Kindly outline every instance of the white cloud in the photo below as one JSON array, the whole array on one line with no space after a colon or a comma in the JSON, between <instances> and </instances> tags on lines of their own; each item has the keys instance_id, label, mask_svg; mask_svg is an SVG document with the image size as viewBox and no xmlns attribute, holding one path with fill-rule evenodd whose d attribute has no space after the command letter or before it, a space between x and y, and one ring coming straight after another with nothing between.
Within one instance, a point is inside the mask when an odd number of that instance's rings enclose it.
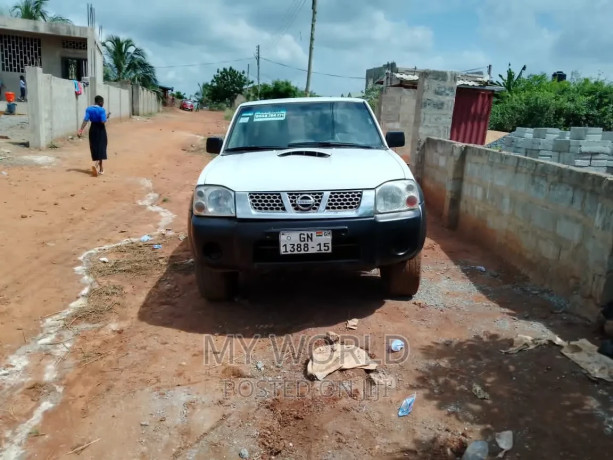
<instances>
[{"instance_id":1,"label":"white cloud","mask_svg":"<svg viewBox=\"0 0 613 460\"><path fill-rule=\"evenodd\" d=\"M613 28L609 25L613 14L613 0L430 0L426 2L414 0L327 0L319 2L314 59L314 71L362 77L366 69L393 60L400 66L460 70L493 64L495 75L504 71L509 61L517 68L526 63L530 72L564 70L568 73L575 69L586 75L593 75L600 71L613 77L610 51L613 47ZM96 2L97 22L103 25L105 33L131 37L149 52L151 63L159 67L176 66L157 69L160 81L188 93L195 92L198 82L209 81L217 67L232 65L242 71L250 67L251 78L255 78L255 46L260 43L264 58L302 69L307 67L311 0L184 0L177 2L150 0L146 3L121 0ZM363 80L336 78L314 74L311 87L319 94L330 95L351 92L356 95L363 87ZM305 72L262 61L261 79L286 78L303 88L306 80ZM69 17L79 24L86 22L85 5L79 0L51 0L49 5L53 12ZM237 59L247 59L237 63L202 66L178 66L199 63L213 63ZM442 18L453 22L457 30L454 36Z\"/></svg>"}]
</instances>

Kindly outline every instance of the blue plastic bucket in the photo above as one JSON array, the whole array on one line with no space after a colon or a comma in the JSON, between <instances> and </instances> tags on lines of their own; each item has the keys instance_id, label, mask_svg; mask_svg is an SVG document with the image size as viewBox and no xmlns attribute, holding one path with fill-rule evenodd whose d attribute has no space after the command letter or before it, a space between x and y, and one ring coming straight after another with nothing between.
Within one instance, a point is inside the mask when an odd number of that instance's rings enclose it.
<instances>
[{"instance_id":1,"label":"blue plastic bucket","mask_svg":"<svg viewBox=\"0 0 613 460\"><path fill-rule=\"evenodd\" d=\"M10 115L14 115L16 111L16 108L17 104L15 103L7 103L7 107L5 113Z\"/></svg>"}]
</instances>

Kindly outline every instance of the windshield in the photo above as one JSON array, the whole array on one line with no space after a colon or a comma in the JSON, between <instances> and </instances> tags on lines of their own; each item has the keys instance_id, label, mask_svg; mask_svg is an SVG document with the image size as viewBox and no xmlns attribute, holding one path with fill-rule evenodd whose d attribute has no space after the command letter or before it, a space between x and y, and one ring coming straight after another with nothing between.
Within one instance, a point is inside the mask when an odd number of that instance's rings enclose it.
<instances>
[{"instance_id":1,"label":"windshield","mask_svg":"<svg viewBox=\"0 0 613 460\"><path fill-rule=\"evenodd\" d=\"M226 154L269 149L284 149L296 147L334 147L385 148L375 122L365 104L360 102L314 102L279 103L242 107L237 115L224 150Z\"/></svg>"}]
</instances>

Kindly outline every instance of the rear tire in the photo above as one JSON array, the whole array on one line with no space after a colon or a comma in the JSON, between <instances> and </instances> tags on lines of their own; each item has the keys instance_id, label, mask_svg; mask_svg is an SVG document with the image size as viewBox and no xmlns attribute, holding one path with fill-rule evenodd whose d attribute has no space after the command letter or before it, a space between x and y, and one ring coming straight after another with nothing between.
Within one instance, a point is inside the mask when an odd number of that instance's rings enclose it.
<instances>
[{"instance_id":1,"label":"rear tire","mask_svg":"<svg viewBox=\"0 0 613 460\"><path fill-rule=\"evenodd\" d=\"M236 289L238 276L237 273L229 272L221 272L209 269L201 263L195 262L195 273L198 289L202 297L207 300L215 302L228 300L232 299Z\"/></svg>"},{"instance_id":2,"label":"rear tire","mask_svg":"<svg viewBox=\"0 0 613 460\"><path fill-rule=\"evenodd\" d=\"M393 297L413 297L419 290L421 275L421 253L409 261L379 268L383 282L389 295Z\"/></svg>"}]
</instances>

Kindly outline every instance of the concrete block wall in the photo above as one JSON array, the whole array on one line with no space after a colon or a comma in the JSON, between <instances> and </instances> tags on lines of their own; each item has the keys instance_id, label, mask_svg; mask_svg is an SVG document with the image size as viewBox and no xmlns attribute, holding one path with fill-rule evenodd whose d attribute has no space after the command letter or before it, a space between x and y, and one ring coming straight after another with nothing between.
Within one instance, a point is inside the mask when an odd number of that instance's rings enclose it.
<instances>
[{"instance_id":1,"label":"concrete block wall","mask_svg":"<svg viewBox=\"0 0 613 460\"><path fill-rule=\"evenodd\" d=\"M422 184L428 209L441 215L447 227L456 229L487 247L531 277L536 282L544 285L569 299L573 310L588 317L595 317L599 306L613 300L613 176L474 146L469 146L439 139L427 139L421 150L424 160Z\"/></svg>"},{"instance_id":2,"label":"concrete block wall","mask_svg":"<svg viewBox=\"0 0 613 460\"><path fill-rule=\"evenodd\" d=\"M156 94L142 87L133 84L132 89L132 114L137 116L154 114L162 110L162 105Z\"/></svg>"},{"instance_id":3,"label":"concrete block wall","mask_svg":"<svg viewBox=\"0 0 613 460\"><path fill-rule=\"evenodd\" d=\"M417 178L421 178L425 160L420 155L420 145L429 137L449 139L450 134L457 87L458 72L426 70L421 72L417 88L416 105L413 132L411 143L411 151L413 155L411 166L413 172Z\"/></svg>"},{"instance_id":4,"label":"concrete block wall","mask_svg":"<svg viewBox=\"0 0 613 460\"><path fill-rule=\"evenodd\" d=\"M73 81L58 78L42 73L42 69L37 67L28 67L25 72L29 87L28 102L28 112L31 135L30 146L36 148L46 148L52 140L64 135L76 133L82 120L86 108L89 104L91 89L86 87L82 95L76 96Z\"/></svg>"},{"instance_id":5,"label":"concrete block wall","mask_svg":"<svg viewBox=\"0 0 613 460\"><path fill-rule=\"evenodd\" d=\"M405 134L405 147L394 150L404 158L408 164L411 160L410 156L412 141L412 137L415 121L415 113L417 93L417 89L396 87L386 87L381 93L377 107L377 111L376 115L384 134L390 131L403 131Z\"/></svg>"},{"instance_id":6,"label":"concrete block wall","mask_svg":"<svg viewBox=\"0 0 613 460\"><path fill-rule=\"evenodd\" d=\"M71 80L62 79L43 73L40 67L27 67L26 72L26 78L28 82L29 124L31 135L30 146L36 148L45 148L56 138L76 133L82 122L87 107L93 104L96 95L101 95L105 100L105 107L107 111L112 113L111 122L129 118L132 114L133 105L132 88L129 83L102 84L95 78L90 79L90 85L84 87L83 94L76 96L74 84ZM139 94L143 109L152 111L147 113L154 113L161 109L160 105L155 94L139 87Z\"/></svg>"},{"instance_id":7,"label":"concrete block wall","mask_svg":"<svg viewBox=\"0 0 613 460\"><path fill-rule=\"evenodd\" d=\"M613 174L613 132L603 132L602 128L580 127L574 127L569 131L563 131L553 128L519 128L504 139L505 150L520 155L582 168L586 168L592 171Z\"/></svg>"}]
</instances>

